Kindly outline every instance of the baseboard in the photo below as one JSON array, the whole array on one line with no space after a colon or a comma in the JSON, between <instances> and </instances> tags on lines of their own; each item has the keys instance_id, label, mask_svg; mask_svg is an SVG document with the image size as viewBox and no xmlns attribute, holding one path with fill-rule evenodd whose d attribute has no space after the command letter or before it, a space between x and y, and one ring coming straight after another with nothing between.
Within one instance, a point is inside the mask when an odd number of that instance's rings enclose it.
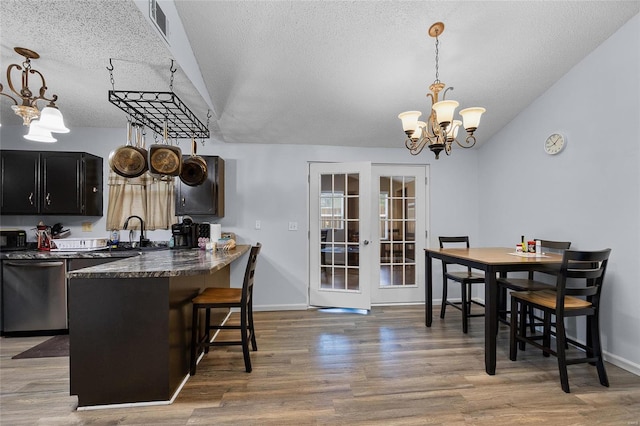
<instances>
[{"instance_id":1,"label":"baseboard","mask_svg":"<svg viewBox=\"0 0 640 426\"><path fill-rule=\"evenodd\" d=\"M616 366L634 374L640 377L640 365L637 364L603 350L603 356L604 360Z\"/></svg>"},{"instance_id":2,"label":"baseboard","mask_svg":"<svg viewBox=\"0 0 640 426\"><path fill-rule=\"evenodd\" d=\"M305 310L309 309L309 306L305 304L289 304L285 305L254 305L254 312L261 311L284 311L293 310L291 311L300 310Z\"/></svg>"}]
</instances>

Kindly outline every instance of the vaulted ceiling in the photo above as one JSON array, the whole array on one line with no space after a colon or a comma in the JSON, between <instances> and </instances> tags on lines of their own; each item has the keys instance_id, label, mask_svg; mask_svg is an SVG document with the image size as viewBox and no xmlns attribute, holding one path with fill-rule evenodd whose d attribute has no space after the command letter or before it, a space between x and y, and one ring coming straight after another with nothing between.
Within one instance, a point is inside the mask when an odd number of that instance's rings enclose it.
<instances>
[{"instance_id":1,"label":"vaulted ceiling","mask_svg":"<svg viewBox=\"0 0 640 426\"><path fill-rule=\"evenodd\" d=\"M42 57L31 64L44 74L50 93L56 93L68 127L125 127L126 115L107 101L107 91L113 87L106 67L112 62L115 90L167 91L169 87L171 58L178 64L172 89L203 123L210 108L212 139L232 143L278 143L386 147L402 146L404 136L397 113L407 110L420 110L427 114L431 103L424 97L435 77L434 39L426 35L430 24L442 20L446 27L440 39L439 79L455 89L446 96L460 102L460 107L483 106L487 109L477 134L479 141L487 140L639 11L639 1L208 1L186 0L157 2L168 12L177 11L181 24L169 13L169 46L148 19L148 1L82 0L1 0L0 13L2 71L10 64L22 61L13 49L16 45L37 51ZM19 124L7 98L0 97L2 125ZM173 41L183 26L190 48ZM587 88L597 96L602 87ZM0 80L8 89L5 74ZM184 57L195 59L193 67Z\"/></svg>"}]
</instances>

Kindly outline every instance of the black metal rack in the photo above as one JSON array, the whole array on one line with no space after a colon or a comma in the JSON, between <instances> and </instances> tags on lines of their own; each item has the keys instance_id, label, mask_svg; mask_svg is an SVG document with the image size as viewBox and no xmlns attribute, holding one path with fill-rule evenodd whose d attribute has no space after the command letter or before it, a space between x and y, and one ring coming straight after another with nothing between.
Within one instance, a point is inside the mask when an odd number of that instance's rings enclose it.
<instances>
[{"instance_id":1,"label":"black metal rack","mask_svg":"<svg viewBox=\"0 0 640 426\"><path fill-rule=\"evenodd\" d=\"M174 92L121 91L110 90L108 94L110 102L128 114L134 120L146 126L162 136L165 122L167 123L168 137L172 139L180 139L199 138L206 139L210 137L209 130L178 97Z\"/></svg>"}]
</instances>

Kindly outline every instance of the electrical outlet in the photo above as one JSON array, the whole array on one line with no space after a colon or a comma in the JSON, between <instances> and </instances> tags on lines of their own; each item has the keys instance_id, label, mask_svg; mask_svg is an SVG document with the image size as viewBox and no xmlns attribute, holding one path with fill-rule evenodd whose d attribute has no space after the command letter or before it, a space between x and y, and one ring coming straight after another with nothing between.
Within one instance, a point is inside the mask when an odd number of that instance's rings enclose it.
<instances>
[{"instance_id":1,"label":"electrical outlet","mask_svg":"<svg viewBox=\"0 0 640 426\"><path fill-rule=\"evenodd\" d=\"M289 222L288 226L288 230L291 231L297 231L298 229L298 223L296 222Z\"/></svg>"},{"instance_id":2,"label":"electrical outlet","mask_svg":"<svg viewBox=\"0 0 640 426\"><path fill-rule=\"evenodd\" d=\"M92 223L90 222L83 222L82 225L82 231L85 232L91 232L92 230Z\"/></svg>"},{"instance_id":3,"label":"electrical outlet","mask_svg":"<svg viewBox=\"0 0 640 426\"><path fill-rule=\"evenodd\" d=\"M256 230L260 230L261 228L261 222L260 220L256 220L255 223L255 228Z\"/></svg>"}]
</instances>

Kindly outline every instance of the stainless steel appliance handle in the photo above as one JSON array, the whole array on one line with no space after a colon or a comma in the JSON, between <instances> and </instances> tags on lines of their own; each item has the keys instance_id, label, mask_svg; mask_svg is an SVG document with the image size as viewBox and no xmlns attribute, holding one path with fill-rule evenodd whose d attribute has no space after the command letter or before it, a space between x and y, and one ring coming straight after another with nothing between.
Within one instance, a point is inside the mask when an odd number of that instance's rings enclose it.
<instances>
[{"instance_id":1,"label":"stainless steel appliance handle","mask_svg":"<svg viewBox=\"0 0 640 426\"><path fill-rule=\"evenodd\" d=\"M52 267L63 266L65 262L58 261L52 262L48 262L26 263L20 263L8 261L5 261L5 265L9 266L24 267Z\"/></svg>"}]
</instances>

